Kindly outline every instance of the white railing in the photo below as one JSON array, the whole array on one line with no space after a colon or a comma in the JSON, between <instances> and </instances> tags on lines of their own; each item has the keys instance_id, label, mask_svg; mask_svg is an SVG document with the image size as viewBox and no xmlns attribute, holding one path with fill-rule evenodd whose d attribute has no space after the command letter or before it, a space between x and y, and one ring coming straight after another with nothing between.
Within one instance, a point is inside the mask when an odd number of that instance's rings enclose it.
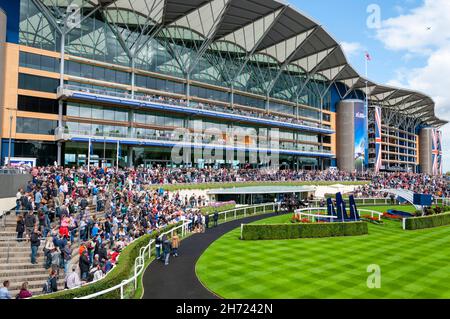
<instances>
[{"instance_id":1,"label":"white railing","mask_svg":"<svg viewBox=\"0 0 450 319\"><path fill-rule=\"evenodd\" d=\"M140 248L139 255L135 260L134 269L134 275L128 279L122 281L121 283L107 289L85 296L74 299L90 299L98 297L116 290L120 290L120 298L124 300L124 289L128 284L133 283L135 291L137 288L137 281L139 277L145 269L144 265L146 260L151 258L152 246L156 239L151 239L147 245ZM175 230L176 231L181 230L181 239L188 233L188 225L192 222L188 221L183 221L183 224L180 225L160 234L159 238L165 235L170 234L171 238Z\"/></svg>"},{"instance_id":2,"label":"white railing","mask_svg":"<svg viewBox=\"0 0 450 319\"><path fill-rule=\"evenodd\" d=\"M120 290L120 298L125 299L125 287L130 284L133 284L133 291L137 290L138 279L145 269L145 262L152 257L152 246L156 240L151 239L147 245L140 248L139 255L135 260L134 269L134 275L128 279L121 282L121 283L109 288L86 296L80 297L74 299L92 299L104 295L113 291ZM269 204L264 204L253 206L247 206L225 211L218 213L219 217L223 215L223 221L225 222L231 218L236 219L239 217L253 216L259 213L263 214L271 212L275 209L275 203L271 203ZM189 224L191 224L191 220L185 220L182 225L173 228L163 233L158 237L162 237L164 234L172 236L173 232L181 229L181 238L185 237L185 235L189 233ZM237 214L240 210L244 214ZM209 215L210 217L214 217L214 213ZM78 287L73 289L80 288Z\"/></svg>"},{"instance_id":3,"label":"white railing","mask_svg":"<svg viewBox=\"0 0 450 319\"><path fill-rule=\"evenodd\" d=\"M218 213L219 221L222 214L224 223L228 220L234 220L238 218L239 217L245 217L258 214L258 208L262 208L263 209L259 213L264 214L267 212L273 212L275 209L275 205L279 205L278 204L272 203L264 203L266 204L262 204L251 206L247 206L236 208L230 210L219 212ZM212 213L208 215L210 218L210 222L214 215L214 213ZM242 215L237 213L240 211L242 212Z\"/></svg>"},{"instance_id":4,"label":"white railing","mask_svg":"<svg viewBox=\"0 0 450 319\"><path fill-rule=\"evenodd\" d=\"M295 210L295 214L300 216L300 220L303 216L307 218L308 218L309 221L315 222L317 218L323 219L327 219L331 222L332 220L337 218L337 216L333 216L321 214L315 214L311 212L316 211L327 211L327 207L313 207L311 208L306 208ZM361 218L361 213L370 213L371 217L378 216L378 220L381 220L382 213L373 210L363 209L357 208Z\"/></svg>"},{"instance_id":5,"label":"white railing","mask_svg":"<svg viewBox=\"0 0 450 319\"><path fill-rule=\"evenodd\" d=\"M295 214L299 216L301 220L303 216L307 218L309 221L314 222L319 218L328 218L330 222L334 219L338 218L336 217L338 216L333 216L322 214L314 214L311 212L316 211L325 211L328 209L325 207L312 207L310 208L306 208L295 210Z\"/></svg>"},{"instance_id":6,"label":"white railing","mask_svg":"<svg viewBox=\"0 0 450 319\"><path fill-rule=\"evenodd\" d=\"M383 213L372 210L358 208L358 212L360 213L360 217L361 217L361 213L370 213L372 219L375 215L378 216L378 220L380 221L381 219L381 215L382 217Z\"/></svg>"},{"instance_id":7,"label":"white railing","mask_svg":"<svg viewBox=\"0 0 450 319\"><path fill-rule=\"evenodd\" d=\"M387 198L382 197L356 198L355 196L355 202L356 204L365 205L391 205L391 198L387 197ZM432 204L435 205L449 205L450 203L450 199L446 198L434 198ZM313 200L309 200L310 202L316 204L314 205L319 205L320 202L325 200L321 199L315 199ZM399 200L394 199L394 205L396 205L400 204ZM336 183L340 183L337 180Z\"/></svg>"}]
</instances>

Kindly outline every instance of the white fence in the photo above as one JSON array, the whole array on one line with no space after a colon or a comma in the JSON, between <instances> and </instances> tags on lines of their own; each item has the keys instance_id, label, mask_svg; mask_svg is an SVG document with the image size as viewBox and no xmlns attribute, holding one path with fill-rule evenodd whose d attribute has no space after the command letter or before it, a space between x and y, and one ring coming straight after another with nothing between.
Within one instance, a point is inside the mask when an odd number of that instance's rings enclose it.
<instances>
[{"instance_id":1,"label":"white fence","mask_svg":"<svg viewBox=\"0 0 450 319\"><path fill-rule=\"evenodd\" d=\"M322 214L315 214L312 212L317 211L323 212L328 210L327 209L326 207L315 207L313 208L305 208L296 210L295 213L299 215L301 219L303 216L306 218L310 221L314 222L318 219L329 219L330 222L337 218L337 216L333 216ZM381 220L382 213L373 210L363 209L358 208L358 212L359 212L361 216L361 213L369 213L371 217L377 216L379 221L380 220Z\"/></svg>"},{"instance_id":2,"label":"white fence","mask_svg":"<svg viewBox=\"0 0 450 319\"><path fill-rule=\"evenodd\" d=\"M355 196L355 203L361 205L384 205L389 206L387 205L392 205L392 202L396 205L400 204L400 202L394 199L393 201L389 198L356 198ZM434 198L432 204L435 205L450 205L450 199L448 198ZM309 202L315 204L317 207L321 201L324 201L324 199L316 199L312 200L309 200Z\"/></svg>"},{"instance_id":3,"label":"white fence","mask_svg":"<svg viewBox=\"0 0 450 319\"><path fill-rule=\"evenodd\" d=\"M98 297L117 290L120 290L120 298L125 299L125 290L129 285L133 285L133 291L137 290L138 279L144 270L146 261L151 258L155 240L151 239L147 245L140 248L139 256L135 260L134 269L134 273L132 277L110 288L85 296L74 299L90 299ZM275 208L275 203L268 204L264 204L248 207L242 207L229 210L218 213L219 217L219 221L225 222L243 217L245 217L273 212ZM171 235L176 231L181 230L181 238L185 237L190 232L189 227L191 221L185 220L182 225L173 228L159 235L169 234ZM208 216L213 217L214 213Z\"/></svg>"}]
</instances>

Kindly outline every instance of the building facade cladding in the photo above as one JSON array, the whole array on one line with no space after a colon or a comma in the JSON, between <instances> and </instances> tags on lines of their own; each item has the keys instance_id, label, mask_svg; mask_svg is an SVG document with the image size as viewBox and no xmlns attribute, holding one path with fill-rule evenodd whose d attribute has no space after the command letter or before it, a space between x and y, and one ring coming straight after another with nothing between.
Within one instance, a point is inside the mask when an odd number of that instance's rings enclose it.
<instances>
[{"instance_id":1,"label":"building facade cladding","mask_svg":"<svg viewBox=\"0 0 450 319\"><path fill-rule=\"evenodd\" d=\"M194 119L203 119L203 129L213 127L230 130L239 127L253 130L259 138L246 137L246 147L252 139L259 143L260 138L275 128L280 129L280 160L293 168L321 169L330 166L336 154L336 105L341 99L365 97L360 78L350 66L341 62L344 57L339 47L323 29L288 6L272 0L263 0L257 5L249 0L189 0L182 6L171 0L94 1L20 0L17 44L8 43L9 57L9 71L17 76L16 97L9 96L8 111L13 113L12 129L13 141L38 141L58 145L59 160L64 164L80 164L87 159L87 137L104 138L104 143L94 143L94 158L107 158L110 164L116 159L116 140L131 138L138 141L123 147L121 165L146 163L152 160L170 161L170 149L161 145L143 146L148 141L176 138L174 128L192 129ZM171 101L186 100L189 107L236 115L241 118L190 113L185 110L146 108L133 102L119 103L98 96L125 97L141 101L151 96L163 96ZM72 91L96 93L97 99L84 99L65 94L66 87ZM66 28L56 21L68 14L67 21L80 23L80 27ZM235 22L237 9L248 11L248 22ZM58 126L74 139L70 141L52 133ZM2 146L8 137L9 123L3 119ZM80 6L79 16L69 14L70 3ZM64 86L60 87L61 56L64 63ZM26 126L32 118L39 119L35 127ZM275 124L263 123L262 119L274 120ZM12 147L14 156L26 156L18 152ZM205 143L211 139L201 131ZM278 38L280 34L291 34L288 38ZM2 147L2 161L7 153ZM296 26L289 23L295 16ZM302 124L297 127L285 123ZM303 27L303 32L294 31ZM253 11L247 8L250 3Z\"/></svg>"}]
</instances>

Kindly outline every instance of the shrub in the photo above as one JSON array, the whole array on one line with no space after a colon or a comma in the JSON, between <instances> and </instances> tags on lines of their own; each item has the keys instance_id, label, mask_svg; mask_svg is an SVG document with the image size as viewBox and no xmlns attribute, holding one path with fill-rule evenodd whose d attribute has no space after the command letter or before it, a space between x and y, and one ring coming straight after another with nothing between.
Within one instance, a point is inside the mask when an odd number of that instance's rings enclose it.
<instances>
[{"instance_id":1,"label":"shrub","mask_svg":"<svg viewBox=\"0 0 450 319\"><path fill-rule=\"evenodd\" d=\"M134 263L139 254L140 248L148 245L149 241L157 237L163 232L165 232L181 224L181 223L170 225L164 228L143 236L137 239L122 250L115 267L102 279L96 282L74 289L60 291L52 294L36 296L34 299L71 299L89 295L106 289L114 286L131 277L134 273ZM98 297L100 299L120 299L120 290L118 289Z\"/></svg>"},{"instance_id":2,"label":"shrub","mask_svg":"<svg viewBox=\"0 0 450 319\"><path fill-rule=\"evenodd\" d=\"M335 222L333 223L294 224L273 224L269 225L257 224L251 224L243 225L242 236L242 240L262 240L285 239L312 238L343 236L355 236L368 234L368 225L364 222L351 222L345 223Z\"/></svg>"},{"instance_id":3,"label":"shrub","mask_svg":"<svg viewBox=\"0 0 450 319\"><path fill-rule=\"evenodd\" d=\"M218 206L212 206L202 207L200 210L203 215L212 214L216 211L219 213L225 211L231 210L235 208L236 207L236 203L233 201L233 203L230 202L230 203L224 205Z\"/></svg>"},{"instance_id":4,"label":"shrub","mask_svg":"<svg viewBox=\"0 0 450 319\"><path fill-rule=\"evenodd\" d=\"M405 224L405 229L410 230L438 227L440 226L449 225L450 223L450 213L441 213L443 214L427 216L410 218L406 219Z\"/></svg>"}]
</instances>

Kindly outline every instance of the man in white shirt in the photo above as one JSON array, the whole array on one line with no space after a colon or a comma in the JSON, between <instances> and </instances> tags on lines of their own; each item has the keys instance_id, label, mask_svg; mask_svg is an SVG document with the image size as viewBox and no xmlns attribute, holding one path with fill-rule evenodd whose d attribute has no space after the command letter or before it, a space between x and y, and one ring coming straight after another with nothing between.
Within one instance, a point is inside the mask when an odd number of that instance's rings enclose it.
<instances>
[{"instance_id":1,"label":"man in white shirt","mask_svg":"<svg viewBox=\"0 0 450 319\"><path fill-rule=\"evenodd\" d=\"M72 268L72 272L67 274L65 279L66 287L69 289L77 287L81 285L80 277L76 271L76 267L75 264Z\"/></svg>"},{"instance_id":2,"label":"man in white shirt","mask_svg":"<svg viewBox=\"0 0 450 319\"><path fill-rule=\"evenodd\" d=\"M5 280L3 283L3 286L4 287L0 288L0 299L11 299L11 295L8 289L10 285L10 284L9 280Z\"/></svg>"}]
</instances>

